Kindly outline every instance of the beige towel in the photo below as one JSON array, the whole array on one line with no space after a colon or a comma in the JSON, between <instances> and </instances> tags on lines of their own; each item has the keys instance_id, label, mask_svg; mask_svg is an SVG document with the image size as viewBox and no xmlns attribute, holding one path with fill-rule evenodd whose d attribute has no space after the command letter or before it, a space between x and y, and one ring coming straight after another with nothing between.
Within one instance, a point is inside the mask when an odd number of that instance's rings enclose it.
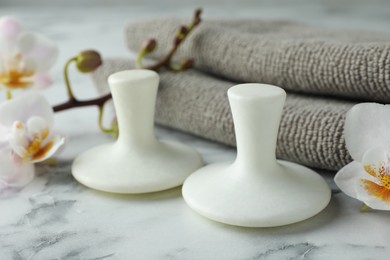
<instances>
[{"instance_id":1,"label":"beige towel","mask_svg":"<svg viewBox=\"0 0 390 260\"><path fill-rule=\"evenodd\" d=\"M343 126L346 113L354 103L349 102L306 95L288 94L281 121L277 147L277 154L278 158L289 160L317 168L332 170L337 170L352 160L346 149L343 134ZM226 91L236 83L215 78L194 70L181 73L164 72L160 74L160 83L156 108L155 121L159 124L194 134L212 140L235 146L234 128ZM134 63L124 59L109 59L92 75L98 89L101 94L108 92L107 77L114 72L134 68Z\"/></svg>"},{"instance_id":2,"label":"beige towel","mask_svg":"<svg viewBox=\"0 0 390 260\"><path fill-rule=\"evenodd\" d=\"M247 20L243 19L234 21L203 21L180 48L177 58L188 57L194 58L196 68L205 72L214 74L238 82L259 82L273 84L295 92L328 95L366 101L390 102L390 35L357 32L328 30L286 21L275 21ZM129 49L133 51L138 51L145 40L151 37L157 38L159 47L152 57L161 57L170 48L174 33L178 25L187 23L177 19L157 19L129 24L126 28L126 39Z\"/></svg>"}]
</instances>

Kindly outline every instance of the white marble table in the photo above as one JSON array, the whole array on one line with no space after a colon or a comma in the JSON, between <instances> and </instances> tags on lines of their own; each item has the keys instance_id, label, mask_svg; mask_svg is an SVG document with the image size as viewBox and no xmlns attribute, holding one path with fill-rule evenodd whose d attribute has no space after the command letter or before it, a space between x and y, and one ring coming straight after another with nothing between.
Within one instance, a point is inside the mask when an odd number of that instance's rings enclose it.
<instances>
[{"instance_id":1,"label":"white marble table","mask_svg":"<svg viewBox=\"0 0 390 260\"><path fill-rule=\"evenodd\" d=\"M215 223L196 214L185 204L181 196L180 188L158 193L143 195L112 195L88 189L77 183L71 176L69 166L73 158L83 151L97 144L113 141L98 131L96 122L98 113L94 107L60 113L56 116L57 126L68 134L69 140L66 148L58 158L58 166L43 166L39 168L40 174L31 184L18 192L0 195L0 260L15 259L260 259L390 259L390 214L385 212L359 213L360 203L339 192L335 187L331 176L325 175L333 190L332 202L323 212L309 220L293 225L276 228L255 229L234 227ZM167 5L138 1L130 5L121 4L115 5L97 1L100 5L92 5L93 1L88 1L78 8L71 4L78 1L60 1L62 7L37 5L19 6L8 5L13 1L0 1L0 15L13 14L23 19L28 27L46 34L58 42L61 49L60 59L53 72L57 83L45 93L53 104L65 100L65 90L63 86L61 68L67 58L81 50L88 48L98 49L104 56L129 56L122 42L122 28L125 21L150 16L179 14L183 16L190 16L193 6L178 0L167 1ZM206 16L228 16L234 11L234 16L250 16L294 18L318 24L389 31L390 16L385 11L389 6L386 1L375 1L376 6L359 0L360 5L350 5L348 1L298 1L294 5L287 1L268 2L243 1L239 4L232 0L222 3L215 0L199 2L205 8ZM228 160L235 158L235 150L188 135L164 128L157 128L159 138L179 140L195 147L202 153L207 163ZM87 98L95 95L88 77L74 73L72 78L77 96Z\"/></svg>"}]
</instances>

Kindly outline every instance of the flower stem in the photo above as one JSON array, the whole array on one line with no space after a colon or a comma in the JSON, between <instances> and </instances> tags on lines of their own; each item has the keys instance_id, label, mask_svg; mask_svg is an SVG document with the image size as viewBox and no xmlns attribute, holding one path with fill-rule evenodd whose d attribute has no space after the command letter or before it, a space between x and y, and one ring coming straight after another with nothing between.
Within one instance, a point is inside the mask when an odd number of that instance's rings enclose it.
<instances>
[{"instance_id":1,"label":"flower stem","mask_svg":"<svg viewBox=\"0 0 390 260\"><path fill-rule=\"evenodd\" d=\"M67 90L68 95L70 99L75 99L75 97L72 90L70 82L68 73L69 65L77 60L77 57L72 57L74 58L69 59L65 65L64 68L64 77Z\"/></svg>"},{"instance_id":2,"label":"flower stem","mask_svg":"<svg viewBox=\"0 0 390 260\"><path fill-rule=\"evenodd\" d=\"M68 95L68 99L69 100L64 103L57 105L53 107L54 112L59 112L65 110L79 107L83 107L95 105L99 107L99 108L104 106L105 102L111 99L111 94L108 94L98 98L83 101L79 101L75 96L72 90L71 85L69 78L68 72L69 66L72 62L77 62L77 57L74 57L69 59L66 63L64 67L64 77Z\"/></svg>"},{"instance_id":3,"label":"flower stem","mask_svg":"<svg viewBox=\"0 0 390 260\"><path fill-rule=\"evenodd\" d=\"M86 100L78 100L75 96L72 90L68 72L71 63L76 61L76 66L80 69L78 62L78 56L70 58L66 63L63 70L66 88L67 88L68 99L66 102L57 105L53 107L54 112L58 112L75 108L91 106L98 106L99 110L99 128L105 133L109 133L115 136L118 136L118 129L115 123L112 124L112 128L111 129L103 127L103 118L104 106L107 101L111 99L111 94L107 94L98 98ZM154 65L146 67L146 69L157 71L163 68L178 72L182 71L192 66L192 59L190 65L186 64L178 66L171 65L171 59L178 49L178 48L184 41L190 32L194 30L197 25L201 22L201 9L196 9L191 23L177 34L174 39L172 47L164 57ZM150 42L147 49L141 50L137 58L137 63L139 67L143 68L142 60L146 55L154 50L156 42ZM91 68L87 67L88 70L85 70L81 72L92 72L102 63L100 63L95 67ZM7 98L11 99L11 93L7 93ZM92 53L88 53L89 57ZM96 57L96 53L95 55L92 57Z\"/></svg>"},{"instance_id":4,"label":"flower stem","mask_svg":"<svg viewBox=\"0 0 390 260\"><path fill-rule=\"evenodd\" d=\"M143 68L143 64L142 61L146 53L145 51L140 51L138 54L137 58L137 62L136 63L139 68Z\"/></svg>"},{"instance_id":5,"label":"flower stem","mask_svg":"<svg viewBox=\"0 0 390 260\"><path fill-rule=\"evenodd\" d=\"M104 105L100 106L99 107L99 126L100 130L104 133L110 134L114 131L111 129L105 128L103 125L103 119L104 109Z\"/></svg>"},{"instance_id":6,"label":"flower stem","mask_svg":"<svg viewBox=\"0 0 390 260\"><path fill-rule=\"evenodd\" d=\"M7 89L6 92L6 99L8 100L12 99L12 92L11 91Z\"/></svg>"}]
</instances>

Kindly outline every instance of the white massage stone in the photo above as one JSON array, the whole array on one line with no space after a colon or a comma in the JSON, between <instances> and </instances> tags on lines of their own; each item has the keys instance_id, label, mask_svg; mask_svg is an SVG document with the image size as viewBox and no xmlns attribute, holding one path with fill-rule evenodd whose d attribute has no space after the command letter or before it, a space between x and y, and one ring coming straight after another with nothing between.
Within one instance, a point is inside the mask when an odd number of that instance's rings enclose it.
<instances>
[{"instance_id":1,"label":"white massage stone","mask_svg":"<svg viewBox=\"0 0 390 260\"><path fill-rule=\"evenodd\" d=\"M276 160L275 151L279 124L286 95L284 90L276 86L261 84L241 84L228 89L228 95L234 121L237 146L237 157L234 162L227 163L213 164L200 169L190 176L183 185L183 195L186 202L193 210L206 217L219 222L233 225L249 227L268 227L286 225L307 219L315 215L325 208L329 202L331 194L329 187L323 179L312 170L291 162Z\"/></svg>"},{"instance_id":2,"label":"white massage stone","mask_svg":"<svg viewBox=\"0 0 390 260\"><path fill-rule=\"evenodd\" d=\"M93 189L116 193L143 193L159 191L172 188L181 185L190 174L203 165L201 155L193 149L182 144L156 140L154 132L154 115L156 98L159 80L159 76L156 72L148 70L131 70L115 73L108 78L117 116L119 131L119 136L116 142L99 146L87 151L79 156L73 163L72 172L77 181Z\"/></svg>"}]
</instances>

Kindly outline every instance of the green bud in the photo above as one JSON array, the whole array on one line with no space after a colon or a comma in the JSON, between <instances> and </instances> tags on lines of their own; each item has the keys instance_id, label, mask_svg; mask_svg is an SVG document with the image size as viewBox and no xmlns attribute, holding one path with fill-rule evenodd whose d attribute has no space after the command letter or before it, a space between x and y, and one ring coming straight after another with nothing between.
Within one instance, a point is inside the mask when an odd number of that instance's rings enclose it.
<instances>
[{"instance_id":1,"label":"green bud","mask_svg":"<svg viewBox=\"0 0 390 260\"><path fill-rule=\"evenodd\" d=\"M195 10L195 13L193 21L193 25L198 25L201 21L201 17L200 17L202 13L202 9L200 8L199 8Z\"/></svg>"},{"instance_id":2,"label":"green bud","mask_svg":"<svg viewBox=\"0 0 390 260\"><path fill-rule=\"evenodd\" d=\"M182 60L182 61L180 65L181 70L185 70L190 68L193 67L194 62L193 59L186 59Z\"/></svg>"},{"instance_id":3,"label":"green bud","mask_svg":"<svg viewBox=\"0 0 390 260\"><path fill-rule=\"evenodd\" d=\"M177 31L176 33L176 37L182 39L188 34L188 28L185 26L180 26Z\"/></svg>"},{"instance_id":4,"label":"green bud","mask_svg":"<svg viewBox=\"0 0 390 260\"><path fill-rule=\"evenodd\" d=\"M153 52L156 48L157 46L157 42L154 38L150 38L152 39L147 40L144 44L142 48L142 50L143 50L145 54Z\"/></svg>"},{"instance_id":5,"label":"green bud","mask_svg":"<svg viewBox=\"0 0 390 260\"><path fill-rule=\"evenodd\" d=\"M79 53L76 58L76 65L79 71L83 73L87 73L95 71L102 63L102 60L100 55L97 51L91 50L87 50Z\"/></svg>"},{"instance_id":6,"label":"green bud","mask_svg":"<svg viewBox=\"0 0 390 260\"><path fill-rule=\"evenodd\" d=\"M195 11L195 17L198 17L199 18L202 12L202 8L197 8Z\"/></svg>"}]
</instances>

